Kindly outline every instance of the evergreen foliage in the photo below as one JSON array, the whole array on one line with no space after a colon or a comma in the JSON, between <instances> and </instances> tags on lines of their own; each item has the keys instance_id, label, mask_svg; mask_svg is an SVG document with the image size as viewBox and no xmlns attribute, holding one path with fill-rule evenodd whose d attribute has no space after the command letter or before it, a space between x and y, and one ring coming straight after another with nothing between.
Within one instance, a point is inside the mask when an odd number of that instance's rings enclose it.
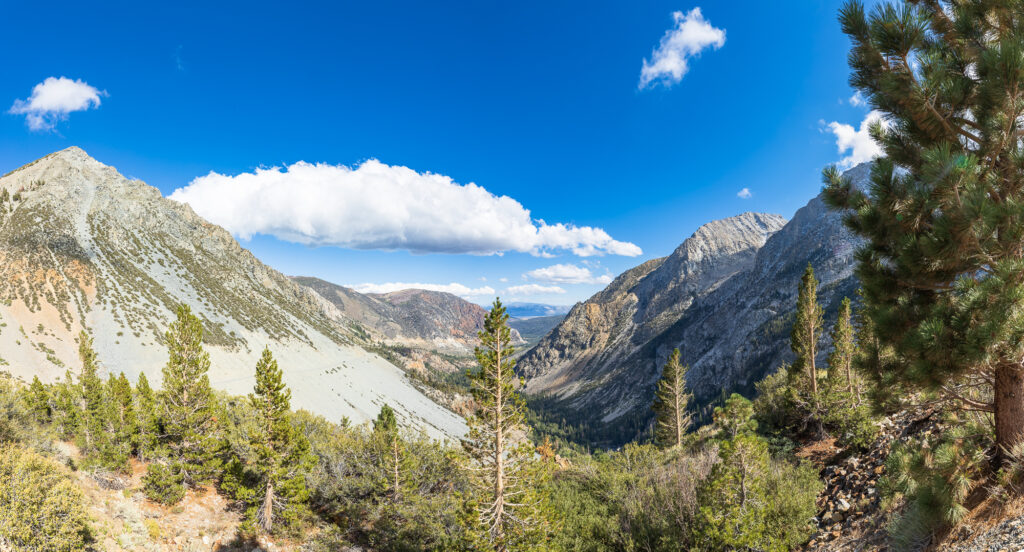
<instances>
[{"instance_id":1,"label":"evergreen foliage","mask_svg":"<svg viewBox=\"0 0 1024 552\"><path fill-rule=\"evenodd\" d=\"M656 414L655 429L655 440L661 446L667 448L677 448L682 446L684 436L692 420L688 407L692 395L687 391L685 377L688 367L681 364L679 349L674 349L668 358L663 368L662 376L657 385L655 401L653 407Z\"/></svg>"},{"instance_id":2,"label":"evergreen foliage","mask_svg":"<svg viewBox=\"0 0 1024 552\"><path fill-rule=\"evenodd\" d=\"M479 533L483 544L499 552L531 546L538 546L547 538L549 524L536 481L543 473L543 465L532 461L533 449L526 438L518 445L513 441L515 434L529 432L525 422L525 406L516 390L517 379L513 370L514 360L507 312L497 298L484 321L484 329L479 332L481 345L475 351L480 370L470 372L471 393L476 405L475 411L468 421L469 432L463 444L473 462L472 469L477 512L472 523Z\"/></svg>"},{"instance_id":3,"label":"evergreen foliage","mask_svg":"<svg viewBox=\"0 0 1024 552\"><path fill-rule=\"evenodd\" d=\"M59 436L70 440L80 431L82 413L80 409L80 390L73 380L70 370L66 370L64 379L53 386L51 394L53 403L52 414L53 425Z\"/></svg>"},{"instance_id":4,"label":"evergreen foliage","mask_svg":"<svg viewBox=\"0 0 1024 552\"><path fill-rule=\"evenodd\" d=\"M844 298L841 304L836 323L833 327L831 334L832 345L833 349L828 358L828 376L830 393L837 391L845 391L848 395L850 400L856 405L860 400L859 382L854 371L855 340L851 317L851 303L849 298Z\"/></svg>"},{"instance_id":5,"label":"evergreen foliage","mask_svg":"<svg viewBox=\"0 0 1024 552\"><path fill-rule=\"evenodd\" d=\"M135 439L137 454L141 460L153 459L157 454L157 447L160 434L157 399L144 373L141 371L136 386L135 398L136 402L135 407L137 426L137 431Z\"/></svg>"},{"instance_id":6,"label":"evergreen foliage","mask_svg":"<svg viewBox=\"0 0 1024 552\"><path fill-rule=\"evenodd\" d=\"M857 188L833 166L823 173L827 202L844 212L848 227L867 241L858 251L856 274L863 286L866 313L883 348L876 372L881 388L906 386L940 392L960 407L994 412L996 445L1005 452L1024 442L1024 322L1024 256L1020 247L1024 239L1024 145L1021 140L1024 106L1018 97L1024 75L1020 29L1024 26L1024 13L1017 4L994 0L966 2L912 1L878 5L869 14L859 0L846 3L840 12L841 28L852 39L850 82L882 116L869 130L885 156L875 160L867 190Z\"/></svg>"},{"instance_id":7,"label":"evergreen foliage","mask_svg":"<svg viewBox=\"0 0 1024 552\"><path fill-rule=\"evenodd\" d=\"M833 349L828 358L828 378L824 390L828 405L824 417L825 425L836 434L840 443L863 449L867 447L877 434L878 429L874 422L870 407L862 399L863 380L857 367L857 338L852 319L851 303L848 298L844 298L839 309L838 317L831 334Z\"/></svg>"},{"instance_id":8,"label":"evergreen foliage","mask_svg":"<svg viewBox=\"0 0 1024 552\"><path fill-rule=\"evenodd\" d=\"M789 369L798 391L797 397L803 404L808 416L807 421L813 425L819 434L824 434L822 399L819 388L819 373L817 365L818 342L823 329L823 310L817 300L818 281L815 277L813 267L808 263L799 286L795 320L791 334L791 348L796 357Z\"/></svg>"},{"instance_id":9,"label":"evergreen foliage","mask_svg":"<svg viewBox=\"0 0 1024 552\"><path fill-rule=\"evenodd\" d=\"M131 451L130 440L128 444L119 439L119 410L117 400L114 393L118 383L112 374L106 386L99 374L100 369L98 359L92 345L94 340L83 330L79 336L79 355L82 363L82 367L77 390L80 394L79 406L76 410L81 413L81 420L77 427L77 440L84 459L84 466L96 470L126 471L128 464L128 458Z\"/></svg>"},{"instance_id":10,"label":"evergreen foliage","mask_svg":"<svg viewBox=\"0 0 1024 552\"><path fill-rule=\"evenodd\" d=\"M966 504L969 494L983 482L989 461L987 454L987 432L968 421L950 414L949 429L930 439L926 446L897 444L886 461L886 475L880 482L879 487L888 499L904 498L909 505L889 528L896 550L915 550L930 539L936 529L945 524L955 524L967 513Z\"/></svg>"},{"instance_id":11,"label":"evergreen foliage","mask_svg":"<svg viewBox=\"0 0 1024 552\"><path fill-rule=\"evenodd\" d=\"M28 407L36 421L41 424L45 424L50 422L51 410L51 401L50 394L46 387L37 376L33 376L33 379L29 387L27 399Z\"/></svg>"},{"instance_id":12,"label":"evergreen foliage","mask_svg":"<svg viewBox=\"0 0 1024 552\"><path fill-rule=\"evenodd\" d=\"M208 354L202 347L203 329L201 321L193 314L186 304L178 308L177 317L164 336L169 354L169 359L162 372L163 387L160 396L161 417L164 429L164 437L161 444L167 447L173 470L183 476L186 485L192 486L210 481L219 472L221 464L222 441L221 430L215 417L216 399L210 387L208 373L210 362Z\"/></svg>"},{"instance_id":13,"label":"evergreen foliage","mask_svg":"<svg viewBox=\"0 0 1024 552\"><path fill-rule=\"evenodd\" d=\"M460 523L461 497L469 493L467 474L463 468L464 461L455 450L425 437L399 436L407 465L403 472L402 491L396 498L391 490L387 449L380 446L379 432L368 431L365 425L342 427L300 410L294 417L295 425L309 441L317 462L308 475L311 505L326 518L337 521L348 542L379 550L469 550L464 528Z\"/></svg>"},{"instance_id":14,"label":"evergreen foliage","mask_svg":"<svg viewBox=\"0 0 1024 552\"><path fill-rule=\"evenodd\" d=\"M134 405L134 399L130 383L122 372L119 377L109 376L107 388L108 405L107 426L107 431L112 441L111 445L119 457L123 457L126 463L129 456L136 452L136 446L138 438L138 422Z\"/></svg>"},{"instance_id":15,"label":"evergreen foliage","mask_svg":"<svg viewBox=\"0 0 1024 552\"><path fill-rule=\"evenodd\" d=\"M290 421L290 404L291 392L282 380L282 372L269 349L265 348L256 366L256 382L254 391L249 397L254 423L245 429L251 452L235 458L226 473L222 486L244 505L248 523L266 533L293 526L307 510L305 505L309 495L305 480L315 461L306 437L297 431Z\"/></svg>"},{"instance_id":16,"label":"evergreen foliage","mask_svg":"<svg viewBox=\"0 0 1024 552\"><path fill-rule=\"evenodd\" d=\"M21 442L29 438L34 425L34 417L22 397L17 383L4 373L0 371L0 444Z\"/></svg>"},{"instance_id":17,"label":"evergreen foliage","mask_svg":"<svg viewBox=\"0 0 1024 552\"><path fill-rule=\"evenodd\" d=\"M380 458L386 459L386 471L390 475L388 484L393 497L397 499L402 489L402 474L407 467L406 456L404 451L394 410L385 403L373 425L373 433L381 448Z\"/></svg>"},{"instance_id":18,"label":"evergreen foliage","mask_svg":"<svg viewBox=\"0 0 1024 552\"><path fill-rule=\"evenodd\" d=\"M79 355L82 365L79 377L80 397L78 401L82 419L79 428L79 446L85 456L96 455L104 447L104 420L106 413L106 399L103 384L100 377L97 356L92 346L92 338L83 330L79 335Z\"/></svg>"},{"instance_id":19,"label":"evergreen foliage","mask_svg":"<svg viewBox=\"0 0 1024 552\"><path fill-rule=\"evenodd\" d=\"M719 460L699 490L699 533L697 540L700 548L708 550L789 550L804 542L814 531L812 519L816 512L815 502L822 487L814 468L806 464L795 465L771 458L768 443L754 432L757 426L751 418L753 409L749 402L734 394L725 407L716 413L716 426L720 426Z\"/></svg>"},{"instance_id":20,"label":"evergreen foliage","mask_svg":"<svg viewBox=\"0 0 1024 552\"><path fill-rule=\"evenodd\" d=\"M184 476L176 466L158 462L149 463L146 472L142 479L143 491L148 499L166 505L172 505L181 501L185 495Z\"/></svg>"}]
</instances>

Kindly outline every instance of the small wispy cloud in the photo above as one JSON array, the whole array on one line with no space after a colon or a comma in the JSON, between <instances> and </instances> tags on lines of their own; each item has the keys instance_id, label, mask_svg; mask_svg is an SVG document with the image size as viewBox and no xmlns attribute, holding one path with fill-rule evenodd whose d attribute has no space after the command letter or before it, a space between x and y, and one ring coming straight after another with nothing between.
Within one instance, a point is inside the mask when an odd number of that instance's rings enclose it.
<instances>
[{"instance_id":1,"label":"small wispy cloud","mask_svg":"<svg viewBox=\"0 0 1024 552\"><path fill-rule=\"evenodd\" d=\"M179 44L175 50L174 56L174 60L177 70L183 72L185 71L185 64L182 55L183 46Z\"/></svg>"},{"instance_id":2,"label":"small wispy cloud","mask_svg":"<svg viewBox=\"0 0 1024 552\"><path fill-rule=\"evenodd\" d=\"M590 269L572 264L558 264L532 270L523 275L523 277L549 283L572 284L607 284L612 281L612 277L608 274L602 275L594 275Z\"/></svg>"},{"instance_id":3,"label":"small wispy cloud","mask_svg":"<svg viewBox=\"0 0 1024 552\"><path fill-rule=\"evenodd\" d=\"M488 286L474 288L458 283L441 284L423 283L389 282L387 283L365 283L346 286L361 293L382 294L411 289L417 289L450 293L464 298L486 296L495 296L495 290Z\"/></svg>"},{"instance_id":4,"label":"small wispy cloud","mask_svg":"<svg viewBox=\"0 0 1024 552\"><path fill-rule=\"evenodd\" d=\"M523 285L512 286L506 289L506 295L511 296L539 295L550 294L562 294L566 293L566 290L558 286L546 286L535 284L525 284Z\"/></svg>"},{"instance_id":5,"label":"small wispy cloud","mask_svg":"<svg viewBox=\"0 0 1024 552\"><path fill-rule=\"evenodd\" d=\"M861 107L866 105L867 103L863 96L861 95L860 91L856 91L848 100L851 106L857 107Z\"/></svg>"},{"instance_id":6,"label":"small wispy cloud","mask_svg":"<svg viewBox=\"0 0 1024 552\"><path fill-rule=\"evenodd\" d=\"M736 194L738 198L744 199L748 199L752 197L752 193L749 188L743 188Z\"/></svg>"},{"instance_id":7,"label":"small wispy cloud","mask_svg":"<svg viewBox=\"0 0 1024 552\"><path fill-rule=\"evenodd\" d=\"M29 129L33 131L49 131L54 129L59 122L66 120L69 114L76 111L82 111L100 107L101 97L107 96L106 92L98 89L81 80L74 80L63 77L50 77L35 86L29 99L17 99L9 110L11 114L24 115Z\"/></svg>"},{"instance_id":8,"label":"small wispy cloud","mask_svg":"<svg viewBox=\"0 0 1024 552\"><path fill-rule=\"evenodd\" d=\"M650 60L644 58L638 87L640 90L659 84L670 86L679 83L689 70L689 60L697 56L705 49L711 47L715 49L721 48L725 44L726 36L725 30L714 27L704 18L700 8L696 7L686 13L677 11L672 14L674 26L665 33L658 46L653 51Z\"/></svg>"}]
</instances>

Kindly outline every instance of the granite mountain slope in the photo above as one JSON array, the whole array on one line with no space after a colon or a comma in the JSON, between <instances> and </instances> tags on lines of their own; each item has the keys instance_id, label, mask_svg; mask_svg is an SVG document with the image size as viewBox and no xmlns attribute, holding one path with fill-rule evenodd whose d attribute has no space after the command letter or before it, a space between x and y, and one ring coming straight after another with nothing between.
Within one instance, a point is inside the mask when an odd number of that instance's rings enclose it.
<instances>
[{"instance_id":1,"label":"granite mountain slope","mask_svg":"<svg viewBox=\"0 0 1024 552\"><path fill-rule=\"evenodd\" d=\"M449 293L416 289L402 290L384 294L366 294L313 277L292 277L293 281L314 291L331 303L342 313L361 328L388 343L464 355L472 352L478 341L478 332L483 329L483 324L487 311L480 306ZM523 343L517 332L513 336L515 343Z\"/></svg>"},{"instance_id":2,"label":"granite mountain slope","mask_svg":"<svg viewBox=\"0 0 1024 552\"><path fill-rule=\"evenodd\" d=\"M828 318L833 319L842 297L855 295L856 285L852 270L856 240L843 226L840 218L817 197L800 209L788 223L776 216L749 213L704 225L669 257L649 261L622 274L605 289L583 303L575 305L563 322L520 360L519 366L534 404L549 415L580 427L582 440L610 447L633 439L645 429L651 417L650 405L654 386L669 352L677 346L690 369L687 378L701 409L731 391L752 392L753 384L791 358L788 336L799 278L810 261L821 283L820 294ZM870 174L867 163L846 173L857 182L863 182Z\"/></svg>"},{"instance_id":3,"label":"granite mountain slope","mask_svg":"<svg viewBox=\"0 0 1024 552\"><path fill-rule=\"evenodd\" d=\"M0 207L0 361L0 368L26 379L36 375L49 382L78 367L76 335L83 328L92 334L105 370L134 378L142 371L156 383L167 354L161 339L177 305L186 302L203 321L212 362L210 378L214 386L238 394L251 390L253 367L264 345L271 346L294 393L293 405L337 420L346 415L356 422L374 417L384 401L396 407L403 422L438 436L462 434L464 421L418 392L400 370L387 361L365 350L366 337L354 329L355 323L322 297L266 266L238 244L226 230L202 220L188 206L162 197L158 190L137 180L130 180L74 147L35 161L0 178L0 187L12 197Z\"/></svg>"}]
</instances>

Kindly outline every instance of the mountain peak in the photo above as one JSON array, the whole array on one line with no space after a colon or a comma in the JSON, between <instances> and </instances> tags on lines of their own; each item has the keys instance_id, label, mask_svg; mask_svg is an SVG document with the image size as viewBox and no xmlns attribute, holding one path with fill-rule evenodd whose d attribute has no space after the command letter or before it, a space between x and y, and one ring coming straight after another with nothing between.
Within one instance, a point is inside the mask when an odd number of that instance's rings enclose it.
<instances>
[{"instance_id":1,"label":"mountain peak","mask_svg":"<svg viewBox=\"0 0 1024 552\"><path fill-rule=\"evenodd\" d=\"M261 262L237 243L227 231L200 218L188 206L163 197L156 188L125 177L75 146L45 156L0 178L0 189L9 192L0 212L0 324L36 330L0 333L0 365L9 365L14 376L54 381L78 361L75 338L82 329L94 334L96 350L109 374L123 372L133 381L142 371L157 385L166 351L162 337L180 304L188 304L203 323L205 344L212 360L211 385L238 395L251 389L252 368L264 346L271 346L298 403L309 410L336 420L345 415L356 421L372 419L383 402L393 404L406 424L440 436L456 436L465 430L461 419L417 390L397 366L365 349L369 338L353 330L334 306Z\"/></svg>"},{"instance_id":2,"label":"mountain peak","mask_svg":"<svg viewBox=\"0 0 1024 552\"><path fill-rule=\"evenodd\" d=\"M751 212L709 222L701 226L677 248L670 258L684 258L690 261L699 261L705 257L734 253L752 246L761 247L769 236L783 227L788 221L780 215Z\"/></svg>"}]
</instances>

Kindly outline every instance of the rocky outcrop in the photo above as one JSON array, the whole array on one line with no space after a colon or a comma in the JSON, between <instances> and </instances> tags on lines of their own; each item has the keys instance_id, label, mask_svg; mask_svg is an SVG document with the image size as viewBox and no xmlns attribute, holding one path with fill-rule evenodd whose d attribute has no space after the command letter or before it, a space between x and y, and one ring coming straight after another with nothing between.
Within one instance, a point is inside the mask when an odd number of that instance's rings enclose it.
<instances>
[{"instance_id":1,"label":"rocky outcrop","mask_svg":"<svg viewBox=\"0 0 1024 552\"><path fill-rule=\"evenodd\" d=\"M365 330L389 343L465 354L471 352L478 342L478 332L483 329L483 324L487 311L480 306L449 293L416 289L403 290L384 294L363 294L349 288L311 277L293 277L294 281L314 291L331 303L353 323L358 325L357 331ZM513 330L513 341L518 344L524 343L518 333Z\"/></svg>"},{"instance_id":2,"label":"rocky outcrop","mask_svg":"<svg viewBox=\"0 0 1024 552\"><path fill-rule=\"evenodd\" d=\"M634 437L649 423L651 396L662 365L673 348L680 348L684 362L691 366L687 378L700 408L731 391L752 392L753 383L791 358L788 337L799 279L808 263L813 265L820 283L819 294L828 316L833 317L843 296L854 296L856 286L852 272L856 240L843 226L839 216L816 196L787 223L780 216L747 214L704 225L669 257L649 261L626 272L585 303L577 304L559 326L519 361L519 368L527 380L527 389L541 409L582 427L592 443L611 447ZM856 182L866 180L870 167L864 164L846 173Z\"/></svg>"},{"instance_id":3,"label":"rocky outcrop","mask_svg":"<svg viewBox=\"0 0 1024 552\"><path fill-rule=\"evenodd\" d=\"M368 341L351 327L350 320L330 302L265 265L237 243L227 231L198 217L189 206L164 198L157 189L125 177L76 148L68 148L0 177L0 197L10 196L0 208L0 368L23 378L55 379L78 369L76 336L82 328L91 333L105 370L135 379L141 371L157 383L167 354L161 338L179 304L188 304L203 321L212 362L211 384L238 395L251 390L253 369L263 346L271 347L293 392L293 404L336 420L346 415L354 421L374 418L384 402L397 407L403 422L443 436L464 432L463 420L423 396L393 364L361 348Z\"/></svg>"}]
</instances>

